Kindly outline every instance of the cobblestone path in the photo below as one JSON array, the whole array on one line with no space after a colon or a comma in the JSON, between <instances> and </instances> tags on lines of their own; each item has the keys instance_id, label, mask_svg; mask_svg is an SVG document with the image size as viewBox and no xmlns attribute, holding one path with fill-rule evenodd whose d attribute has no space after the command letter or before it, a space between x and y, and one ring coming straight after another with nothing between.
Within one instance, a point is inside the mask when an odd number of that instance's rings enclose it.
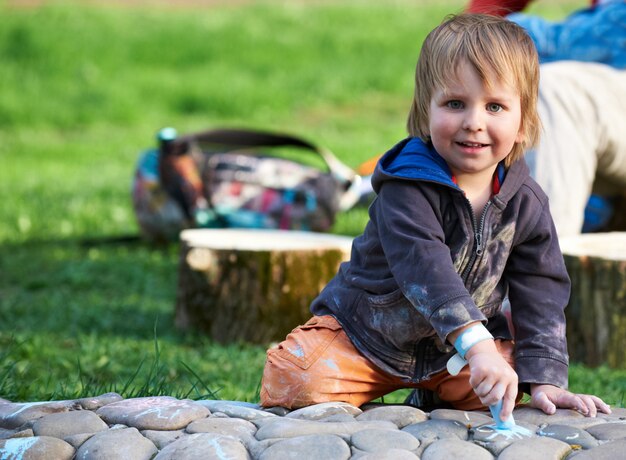
<instances>
[{"instance_id":1,"label":"cobblestone path","mask_svg":"<svg viewBox=\"0 0 626 460\"><path fill-rule=\"evenodd\" d=\"M271 460L371 459L474 460L545 460L626 459L626 409L616 407L611 414L589 419L571 410L559 410L552 417L530 407L520 407L513 412L517 424L535 433L529 437L519 437L508 431L496 430L488 413L438 409L428 413L414 407L402 405L369 404L359 408L343 403L327 403L292 411L279 408L263 410L258 405L235 401L204 400L200 401L181 400L167 396L125 399L113 392L92 398L63 401L16 403L0 399L0 460L74 459L89 460L144 460L248 459Z\"/></svg>"}]
</instances>

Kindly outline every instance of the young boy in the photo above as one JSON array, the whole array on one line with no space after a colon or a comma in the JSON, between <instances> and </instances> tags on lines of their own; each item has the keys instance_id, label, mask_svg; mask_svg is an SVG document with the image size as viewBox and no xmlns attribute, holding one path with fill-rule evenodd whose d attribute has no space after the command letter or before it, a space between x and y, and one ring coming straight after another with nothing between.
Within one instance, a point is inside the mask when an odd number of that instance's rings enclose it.
<instances>
[{"instance_id":1,"label":"young boy","mask_svg":"<svg viewBox=\"0 0 626 460\"><path fill-rule=\"evenodd\" d=\"M521 154L537 142L540 124L536 111L538 76L537 55L532 41L519 26L503 19L482 15L461 15L447 19L425 39L417 65L415 95L408 121L409 137L392 148L378 163L372 182L378 196L369 209L370 219L363 234L354 240L350 261L343 265L312 305L313 319L292 331L282 343L268 351L261 391L261 405L294 408L329 401L344 401L358 406L397 389L409 387L432 391L442 400L461 410L474 410L502 401L501 420L507 420L523 391L531 393L531 404L549 414L558 407L573 408L590 417L611 409L596 396L573 394L566 390L568 366L564 312L570 287L545 195L529 175ZM513 331L502 312L502 302L507 295L511 302ZM456 352L470 364L458 371L463 363Z\"/></svg>"}]
</instances>

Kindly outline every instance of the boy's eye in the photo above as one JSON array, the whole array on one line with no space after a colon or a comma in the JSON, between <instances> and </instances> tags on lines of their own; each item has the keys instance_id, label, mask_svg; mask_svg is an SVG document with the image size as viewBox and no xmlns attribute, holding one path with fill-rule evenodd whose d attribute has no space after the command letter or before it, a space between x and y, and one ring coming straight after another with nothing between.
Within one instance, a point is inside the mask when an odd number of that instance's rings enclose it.
<instances>
[{"instance_id":1,"label":"boy's eye","mask_svg":"<svg viewBox=\"0 0 626 460\"><path fill-rule=\"evenodd\" d=\"M459 109L463 107L463 105L461 101L455 100L451 100L453 101L448 101L447 104L446 104L448 108L455 109Z\"/></svg>"},{"instance_id":2,"label":"boy's eye","mask_svg":"<svg viewBox=\"0 0 626 460\"><path fill-rule=\"evenodd\" d=\"M501 105L496 103L491 103L487 105L487 109L488 111L496 113L501 111L503 109Z\"/></svg>"}]
</instances>

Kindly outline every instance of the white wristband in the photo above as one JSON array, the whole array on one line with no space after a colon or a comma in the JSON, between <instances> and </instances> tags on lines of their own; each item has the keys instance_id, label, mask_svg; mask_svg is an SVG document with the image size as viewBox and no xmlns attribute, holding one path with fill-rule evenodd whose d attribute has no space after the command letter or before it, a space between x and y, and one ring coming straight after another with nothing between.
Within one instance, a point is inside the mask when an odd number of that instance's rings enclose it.
<instances>
[{"instance_id":1,"label":"white wristband","mask_svg":"<svg viewBox=\"0 0 626 460\"><path fill-rule=\"evenodd\" d=\"M447 362L446 366L447 370L450 375L454 376L458 375L465 365L467 365L467 361L463 358L456 352Z\"/></svg>"},{"instance_id":2,"label":"white wristband","mask_svg":"<svg viewBox=\"0 0 626 460\"><path fill-rule=\"evenodd\" d=\"M481 341L493 339L492 335L482 323L479 323L467 329L460 334L455 341L454 346L461 358L465 359L465 355L470 348Z\"/></svg>"}]
</instances>

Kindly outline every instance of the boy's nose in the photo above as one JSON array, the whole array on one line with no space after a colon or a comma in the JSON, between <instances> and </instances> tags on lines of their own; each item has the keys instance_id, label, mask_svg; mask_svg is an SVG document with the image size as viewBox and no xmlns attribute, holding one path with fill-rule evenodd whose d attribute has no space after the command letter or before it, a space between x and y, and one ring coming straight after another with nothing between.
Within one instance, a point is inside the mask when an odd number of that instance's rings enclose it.
<instances>
[{"instance_id":1,"label":"boy's nose","mask_svg":"<svg viewBox=\"0 0 626 460\"><path fill-rule=\"evenodd\" d=\"M465 116L463 120L463 129L471 131L479 131L484 129L484 119L482 111L475 109L469 109L465 112Z\"/></svg>"}]
</instances>

